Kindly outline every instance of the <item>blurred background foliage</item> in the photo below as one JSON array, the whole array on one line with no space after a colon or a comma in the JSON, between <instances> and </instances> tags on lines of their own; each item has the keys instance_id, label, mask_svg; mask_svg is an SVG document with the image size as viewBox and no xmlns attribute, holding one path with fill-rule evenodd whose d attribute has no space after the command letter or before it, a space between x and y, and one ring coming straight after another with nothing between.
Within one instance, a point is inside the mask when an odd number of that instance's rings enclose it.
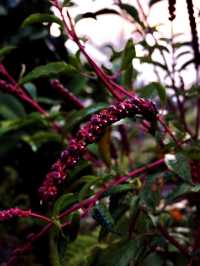
<instances>
[{"instance_id":1,"label":"blurred background foliage","mask_svg":"<svg viewBox=\"0 0 200 266\"><path fill-rule=\"evenodd\" d=\"M67 50L65 44L67 37L63 34L57 37L50 34L51 23L48 18L46 23L32 23L25 27L20 26L26 18L35 13L52 13L49 2L45 0L1 0L0 5L0 23L1 27L0 44L0 61L17 82L22 82L25 90L50 114L47 118L33 110L31 106L12 95L0 91L0 208L5 209L15 206L49 214L59 213L71 205L66 198L60 199L60 203L47 207L40 205L37 190L51 165L55 162L63 148L66 147L69 137L73 135L84 121L92 114L112 103L113 99L95 76L93 70L77 52L73 54ZM186 265L188 259L181 255L178 250L156 231L155 224L159 219L183 245L191 244L196 214L194 210L199 207L199 201L193 200L199 193L199 187L191 188L191 176L188 162L192 160L199 161L200 144L198 140L192 141L184 146L184 157L176 157L175 165L168 163L171 172L161 168L148 177L148 181L142 186L145 175L127 183L110 192L104 203L108 207L100 206L100 213L103 217L101 221L88 217L79 224L78 212L70 217L73 221L72 226L61 232L56 229L35 244L31 253L20 258L19 265L49 265L90 266L115 265L119 266L138 265ZM188 112L186 117L190 127L194 127L194 104L199 94L199 83L193 84L185 91L181 76L177 75L190 64L194 63L193 56L175 71L177 84L174 86L173 68L164 61L154 61L153 56L154 51L158 50L163 58L174 51L175 61L189 52L192 56L191 42L176 42L176 37L154 40L154 45L149 45L145 38L146 34L154 34L158 30L149 26L141 17L141 11L128 4L123 4L119 2L117 8L103 10L99 12L80 14L76 17L77 21L86 18L95 18L102 14L121 14L127 18L141 35L139 40L128 39L123 50L117 52L110 44L106 46L112 51L111 56L112 68L103 67L119 83L129 89L134 89L142 97L154 100L158 108L166 115L166 119L180 141L187 139L188 135L180 114L177 110L178 101L183 98ZM155 138L145 132L143 127L134 119L124 119L107 131L98 143L90 145L88 154L70 174L70 178L63 188L63 194L73 193L79 200L88 197L104 182L117 175L126 174L131 170L159 158L168 153L174 153L176 148L172 140L161 130L157 132ZM0 266L7 260L15 246L25 241L27 234L38 231L42 223L28 219L16 219L0 225ZM138 71L131 62L136 57L140 63L151 64L157 80L147 84L137 84ZM51 81L54 77L58 78L64 85L79 98L85 108L78 108L58 94L52 86ZM55 67L50 71L49 65L44 71L37 70L35 76L25 76L36 67L62 61L67 63L74 69L62 71ZM191 203L181 208L173 207L177 197L187 192ZM135 42L143 47L144 56L138 56L135 49ZM138 237L130 237L130 221L135 219L134 232ZM61 127L59 132L51 127L56 122ZM160 71L167 78L163 81L159 77ZM149 1L150 7L160 1ZM165 205L171 205L170 209L165 209ZM177 49L187 47L183 52ZM182 166L185 171L180 173ZM71 1L65 1L67 5ZM71 202L77 202L75 198ZM83 181L79 179L84 176Z\"/></svg>"}]
</instances>

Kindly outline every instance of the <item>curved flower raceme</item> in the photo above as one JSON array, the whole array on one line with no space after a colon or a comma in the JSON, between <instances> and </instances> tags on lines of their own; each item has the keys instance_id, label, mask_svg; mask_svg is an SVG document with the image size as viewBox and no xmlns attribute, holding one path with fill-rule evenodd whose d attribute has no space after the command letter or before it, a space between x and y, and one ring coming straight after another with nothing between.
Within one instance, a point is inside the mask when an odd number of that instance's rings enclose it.
<instances>
[{"instance_id":1,"label":"curved flower raceme","mask_svg":"<svg viewBox=\"0 0 200 266\"><path fill-rule=\"evenodd\" d=\"M10 219L16 217L20 217L24 218L30 216L31 214L31 210L23 210L16 207L17 208L11 208L7 210L0 211L0 221L2 221Z\"/></svg>"},{"instance_id":2,"label":"curved flower raceme","mask_svg":"<svg viewBox=\"0 0 200 266\"><path fill-rule=\"evenodd\" d=\"M56 197L58 193L58 186L65 180L68 175L68 171L74 167L79 161L81 156L85 151L87 145L97 141L103 133L105 128L123 118L131 116L138 114L143 116L143 118L149 121L152 125L155 124L157 112L155 105L150 101L142 99L136 96L134 96L129 99L114 104L107 108L102 110L98 113L91 116L90 120L78 131L75 137L70 140L67 148L61 153L60 157L55 164L53 164L42 185L39 189L39 192L43 200L47 201L48 199L52 199Z\"/></svg>"}]
</instances>

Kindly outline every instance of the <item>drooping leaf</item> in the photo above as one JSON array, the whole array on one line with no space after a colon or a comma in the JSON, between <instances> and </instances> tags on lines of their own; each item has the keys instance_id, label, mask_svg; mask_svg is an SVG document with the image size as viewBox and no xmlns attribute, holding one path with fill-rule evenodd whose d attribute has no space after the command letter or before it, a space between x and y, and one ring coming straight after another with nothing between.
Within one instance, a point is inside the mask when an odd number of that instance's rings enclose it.
<instances>
[{"instance_id":1,"label":"drooping leaf","mask_svg":"<svg viewBox=\"0 0 200 266\"><path fill-rule=\"evenodd\" d=\"M176 59L177 61L180 57L190 54L191 56L191 51L182 51L184 52L180 52L180 53L176 55Z\"/></svg>"},{"instance_id":2,"label":"drooping leaf","mask_svg":"<svg viewBox=\"0 0 200 266\"><path fill-rule=\"evenodd\" d=\"M128 4L119 4L119 7L124 10L138 23L143 27L144 27L144 25L140 19L139 16L137 9L133 6Z\"/></svg>"},{"instance_id":3,"label":"drooping leaf","mask_svg":"<svg viewBox=\"0 0 200 266\"><path fill-rule=\"evenodd\" d=\"M52 78L57 76L61 74L71 74L75 72L75 68L74 67L63 62L54 62L46 65L40 66L39 66L35 68L21 79L20 82L21 84L30 82L31 81L40 78L44 78L44 77L48 78Z\"/></svg>"},{"instance_id":4,"label":"drooping leaf","mask_svg":"<svg viewBox=\"0 0 200 266\"><path fill-rule=\"evenodd\" d=\"M191 173L190 166L189 162L187 158L184 154L180 153L176 153L178 154L166 154L165 157L165 162L169 169L178 175L182 178L187 181L191 181Z\"/></svg>"},{"instance_id":5,"label":"drooping leaf","mask_svg":"<svg viewBox=\"0 0 200 266\"><path fill-rule=\"evenodd\" d=\"M33 24L40 23L56 23L62 26L62 21L57 17L53 15L41 13L34 13L36 14L32 14L23 21L22 26L23 27L29 26Z\"/></svg>"},{"instance_id":6,"label":"drooping leaf","mask_svg":"<svg viewBox=\"0 0 200 266\"><path fill-rule=\"evenodd\" d=\"M115 14L119 15L119 14L116 10L107 8L106 8L99 10L95 12L88 12L81 14L80 13L77 17L76 15L75 21L77 22L81 20L81 19L88 18L92 18L96 20L98 18L96 17L100 15L111 14Z\"/></svg>"},{"instance_id":7,"label":"drooping leaf","mask_svg":"<svg viewBox=\"0 0 200 266\"><path fill-rule=\"evenodd\" d=\"M159 67L168 73L168 69L167 66L166 66L163 64L157 61L153 60L149 57L138 57L142 63L152 64L153 65Z\"/></svg>"},{"instance_id":8,"label":"drooping leaf","mask_svg":"<svg viewBox=\"0 0 200 266\"><path fill-rule=\"evenodd\" d=\"M150 7L159 2L163 0L150 0L149 3L149 5Z\"/></svg>"},{"instance_id":9,"label":"drooping leaf","mask_svg":"<svg viewBox=\"0 0 200 266\"><path fill-rule=\"evenodd\" d=\"M182 71L183 70L190 65L190 64L195 63L195 59L193 58L189 60L182 65L178 71Z\"/></svg>"}]
</instances>

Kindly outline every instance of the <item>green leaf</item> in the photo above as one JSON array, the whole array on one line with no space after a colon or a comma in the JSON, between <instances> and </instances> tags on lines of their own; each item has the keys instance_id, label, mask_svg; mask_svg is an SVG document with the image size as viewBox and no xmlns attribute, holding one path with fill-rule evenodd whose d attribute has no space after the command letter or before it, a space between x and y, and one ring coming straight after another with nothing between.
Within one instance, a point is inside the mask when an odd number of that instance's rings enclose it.
<instances>
[{"instance_id":1,"label":"green leaf","mask_svg":"<svg viewBox=\"0 0 200 266\"><path fill-rule=\"evenodd\" d=\"M122 57L121 70L125 70L125 69L130 67L132 65L132 61L136 56L135 48L133 44L133 40L129 39L126 44L125 48L123 52Z\"/></svg>"},{"instance_id":2,"label":"green leaf","mask_svg":"<svg viewBox=\"0 0 200 266\"><path fill-rule=\"evenodd\" d=\"M65 194L58 198L55 203L53 207L52 216L55 217L61 212L66 209L71 205L75 203L76 201L77 203L77 196L76 196L72 193L67 193L69 194Z\"/></svg>"},{"instance_id":3,"label":"green leaf","mask_svg":"<svg viewBox=\"0 0 200 266\"><path fill-rule=\"evenodd\" d=\"M60 25L61 26L63 26L62 21L57 17L53 15L41 13L34 13L36 14L32 14L24 20L21 26L24 27L30 26L30 25L38 23L56 23Z\"/></svg>"},{"instance_id":4,"label":"green leaf","mask_svg":"<svg viewBox=\"0 0 200 266\"><path fill-rule=\"evenodd\" d=\"M16 50L16 47L11 45L4 47L0 49L0 58L1 58L12 52L15 48Z\"/></svg>"},{"instance_id":5,"label":"green leaf","mask_svg":"<svg viewBox=\"0 0 200 266\"><path fill-rule=\"evenodd\" d=\"M119 14L116 10L107 8L106 8L99 10L95 12L88 12L81 14L77 15L75 19L75 21L76 23L82 19L87 18L92 18L96 20L98 18L96 17L100 15L111 14L115 14L119 15Z\"/></svg>"},{"instance_id":6,"label":"green leaf","mask_svg":"<svg viewBox=\"0 0 200 266\"><path fill-rule=\"evenodd\" d=\"M95 184L96 182L96 178L95 180L91 180L86 183L81 189L79 193L79 201L80 201L90 196L92 196L93 192L91 188L91 186Z\"/></svg>"},{"instance_id":7,"label":"green leaf","mask_svg":"<svg viewBox=\"0 0 200 266\"><path fill-rule=\"evenodd\" d=\"M14 97L15 96L10 95L0 92L0 116L6 119L13 119L21 117L25 115L25 111L23 106L19 100Z\"/></svg>"},{"instance_id":8,"label":"green leaf","mask_svg":"<svg viewBox=\"0 0 200 266\"><path fill-rule=\"evenodd\" d=\"M111 165L111 153L110 149L111 139L111 129L109 126L107 129L106 127L104 134L103 134L98 142L99 152L101 156L101 157L106 165L108 166L106 167L110 167Z\"/></svg>"},{"instance_id":9,"label":"green leaf","mask_svg":"<svg viewBox=\"0 0 200 266\"><path fill-rule=\"evenodd\" d=\"M107 107L107 105L103 103L99 103L99 104L92 105L81 110L73 111L67 118L67 123L65 127L67 130L71 130L72 129L77 125L81 123L83 121L89 116L97 112L106 107Z\"/></svg>"},{"instance_id":10,"label":"green leaf","mask_svg":"<svg viewBox=\"0 0 200 266\"><path fill-rule=\"evenodd\" d=\"M0 133L1 137L2 135L10 132L13 131L24 129L29 127L30 128L31 126L37 129L37 127L44 128L46 128L50 126L49 122L42 117L41 114L37 113L31 113L30 115L26 115L25 117L9 120L4 121L0 122Z\"/></svg>"},{"instance_id":11,"label":"green leaf","mask_svg":"<svg viewBox=\"0 0 200 266\"><path fill-rule=\"evenodd\" d=\"M168 73L168 69L167 66L166 66L161 63L157 61L152 60L150 57L146 56L144 57L138 57L136 58L140 59L141 63L153 64L155 66L159 67Z\"/></svg>"},{"instance_id":12,"label":"green leaf","mask_svg":"<svg viewBox=\"0 0 200 266\"><path fill-rule=\"evenodd\" d=\"M95 266L103 266L107 265L112 266L121 266L134 265L134 263L137 259L140 252L141 252L142 246L143 245L141 239L133 239L135 240L122 241L109 245L109 247L101 252L96 260Z\"/></svg>"},{"instance_id":13,"label":"green leaf","mask_svg":"<svg viewBox=\"0 0 200 266\"><path fill-rule=\"evenodd\" d=\"M133 6L128 4L119 4L119 7L124 10L138 23L144 28L144 25L140 19L138 13L137 9Z\"/></svg>"},{"instance_id":14,"label":"green leaf","mask_svg":"<svg viewBox=\"0 0 200 266\"><path fill-rule=\"evenodd\" d=\"M157 266L162 266L164 262L164 259L163 261L162 257L155 253L151 253L148 257L147 255L147 259L146 257L143 263L143 266L150 266L148 265Z\"/></svg>"},{"instance_id":15,"label":"green leaf","mask_svg":"<svg viewBox=\"0 0 200 266\"><path fill-rule=\"evenodd\" d=\"M32 135L23 135L21 139L28 143L31 147L33 151L37 151L41 146L43 144L47 142L56 142L61 143L62 139L60 135L56 133L52 132L44 131L39 131Z\"/></svg>"},{"instance_id":16,"label":"green leaf","mask_svg":"<svg viewBox=\"0 0 200 266\"><path fill-rule=\"evenodd\" d=\"M93 209L92 216L101 226L105 227L108 231L113 232L114 232L113 228L114 226L114 222L113 218L110 213L106 205L102 203L100 203L96 205L95 206Z\"/></svg>"},{"instance_id":17,"label":"green leaf","mask_svg":"<svg viewBox=\"0 0 200 266\"><path fill-rule=\"evenodd\" d=\"M25 82L24 87L28 93L29 93L32 98L36 100L37 98L37 91L36 86L32 83L26 83Z\"/></svg>"},{"instance_id":18,"label":"green leaf","mask_svg":"<svg viewBox=\"0 0 200 266\"><path fill-rule=\"evenodd\" d=\"M181 153L176 153L178 154L166 154L165 157L165 162L168 168L182 178L187 181L191 181L191 174L189 161L185 155Z\"/></svg>"},{"instance_id":19,"label":"green leaf","mask_svg":"<svg viewBox=\"0 0 200 266\"><path fill-rule=\"evenodd\" d=\"M118 185L114 187L113 187L108 191L108 195L112 195L126 192L133 190L133 186L130 184L121 184L123 185Z\"/></svg>"},{"instance_id":20,"label":"green leaf","mask_svg":"<svg viewBox=\"0 0 200 266\"><path fill-rule=\"evenodd\" d=\"M67 7L72 6L75 4L70 1L72 0L64 0L62 4L63 7Z\"/></svg>"},{"instance_id":21,"label":"green leaf","mask_svg":"<svg viewBox=\"0 0 200 266\"><path fill-rule=\"evenodd\" d=\"M156 191L153 188L153 186L156 180L156 175L149 175L148 174L147 179L139 195L141 201L143 202L149 207L153 209L157 206L160 200L160 192L158 188Z\"/></svg>"},{"instance_id":22,"label":"green leaf","mask_svg":"<svg viewBox=\"0 0 200 266\"><path fill-rule=\"evenodd\" d=\"M178 71L182 71L183 70L191 64L195 63L195 59L193 58L191 59L186 62L180 67Z\"/></svg>"},{"instance_id":23,"label":"green leaf","mask_svg":"<svg viewBox=\"0 0 200 266\"><path fill-rule=\"evenodd\" d=\"M122 72L122 83L124 87L128 88L132 88L133 80L135 80L137 76L138 72L134 69L132 65L129 66L131 67L129 67L123 71Z\"/></svg>"},{"instance_id":24,"label":"green leaf","mask_svg":"<svg viewBox=\"0 0 200 266\"><path fill-rule=\"evenodd\" d=\"M155 4L163 0L150 0L149 3L149 5L150 7Z\"/></svg>"},{"instance_id":25,"label":"green leaf","mask_svg":"<svg viewBox=\"0 0 200 266\"><path fill-rule=\"evenodd\" d=\"M75 68L63 62L52 62L54 63L49 63L49 64L37 67L30 72L20 80L20 82L21 84L30 82L31 81L40 78L52 78L57 76L61 74L71 74L75 72Z\"/></svg>"},{"instance_id":26,"label":"green leaf","mask_svg":"<svg viewBox=\"0 0 200 266\"><path fill-rule=\"evenodd\" d=\"M139 89L138 92L142 97L147 98L153 98L157 95L159 96L160 100L160 101L162 105L165 104L166 100L166 91L164 87L165 86L161 86L163 85L157 82L151 82L151 83L144 87Z\"/></svg>"}]
</instances>

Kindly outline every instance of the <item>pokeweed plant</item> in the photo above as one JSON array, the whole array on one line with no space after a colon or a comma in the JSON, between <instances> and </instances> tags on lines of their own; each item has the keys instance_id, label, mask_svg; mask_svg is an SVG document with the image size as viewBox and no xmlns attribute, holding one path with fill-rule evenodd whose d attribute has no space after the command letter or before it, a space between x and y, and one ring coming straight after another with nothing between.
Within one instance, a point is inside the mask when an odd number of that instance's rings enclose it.
<instances>
[{"instance_id":1,"label":"pokeweed plant","mask_svg":"<svg viewBox=\"0 0 200 266\"><path fill-rule=\"evenodd\" d=\"M7 242L1 248L3 265L77 265L97 266L160 265L199 265L200 233L199 215L200 149L199 137L200 117L199 82L199 44L193 4L193 0L186 0L192 36L192 40L186 43L177 42L177 36L172 33L171 39L155 38L158 28L149 26L148 17L141 2L137 0L137 8L118 0L112 9L106 8L93 13L89 12L79 15L73 20L70 15L71 1L51 0L51 4L59 16L48 13L34 13L24 20L20 30L30 29L30 34L39 29L55 23L59 25L64 40L71 39L79 49L75 55L67 54L59 54L59 47L64 48L64 41L58 46L45 34L45 41L56 56L54 60L46 59L47 64L37 66L37 60L31 71L29 64L23 67L18 77L9 66L9 58L15 49L12 43L0 50L1 62L0 66L1 112L0 142L2 147L1 158L2 179L1 190L1 204L4 208L0 212L2 243ZM81 19L88 18L98 19L99 15L112 14L120 16L129 21L140 35L140 41L129 39L121 52L117 52L112 48L113 70L100 67L85 49L85 42L77 35L75 26ZM138 75L133 63L135 57L142 63L152 64L157 80L139 88L135 82ZM185 88L183 72L189 64L194 64L197 78L191 88ZM172 28L176 15L176 1L168 0L169 18ZM178 59L189 53L194 55L178 69ZM138 57L134 45L142 45L145 56ZM146 40L147 33L151 35L155 44L151 47ZM154 60L154 51L160 52L162 61L158 62ZM165 72L165 80L161 80L160 69ZM149 2L149 9L158 2L153 0ZM41 92L43 86L48 88L46 95ZM170 55L172 59L171 66L167 60ZM188 50L179 52L185 45ZM90 100L91 105L86 106L86 100ZM87 60L84 64L81 54ZM193 113L196 105L197 112Z\"/></svg>"}]
</instances>

